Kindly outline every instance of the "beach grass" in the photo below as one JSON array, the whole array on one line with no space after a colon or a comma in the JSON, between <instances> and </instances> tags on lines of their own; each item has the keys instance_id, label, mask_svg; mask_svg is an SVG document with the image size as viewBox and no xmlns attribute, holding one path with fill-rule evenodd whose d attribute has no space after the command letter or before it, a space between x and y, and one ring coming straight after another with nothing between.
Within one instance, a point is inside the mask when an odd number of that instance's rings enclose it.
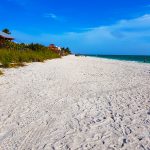
<instances>
[{"instance_id":1,"label":"beach grass","mask_svg":"<svg viewBox=\"0 0 150 150\"><path fill-rule=\"evenodd\" d=\"M0 69L0 75L3 75L3 73Z\"/></svg>"},{"instance_id":2,"label":"beach grass","mask_svg":"<svg viewBox=\"0 0 150 150\"><path fill-rule=\"evenodd\" d=\"M1 67L6 68L22 66L24 66L24 63L27 62L27 63L30 62L44 62L44 60L57 58L61 58L60 57L57 53L55 53L49 50L40 50L36 51L30 50L18 50L4 49L0 49L0 59Z\"/></svg>"}]
</instances>

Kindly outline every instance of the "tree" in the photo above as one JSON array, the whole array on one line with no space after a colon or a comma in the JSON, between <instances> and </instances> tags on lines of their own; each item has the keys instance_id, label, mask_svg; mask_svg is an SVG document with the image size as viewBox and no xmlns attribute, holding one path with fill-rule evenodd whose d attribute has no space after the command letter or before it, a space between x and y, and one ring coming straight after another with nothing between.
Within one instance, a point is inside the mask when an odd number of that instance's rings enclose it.
<instances>
[{"instance_id":1,"label":"tree","mask_svg":"<svg viewBox=\"0 0 150 150\"><path fill-rule=\"evenodd\" d=\"M71 50L67 47L68 48L62 47L61 50L61 55L63 56L67 56L65 55L71 54Z\"/></svg>"},{"instance_id":2,"label":"tree","mask_svg":"<svg viewBox=\"0 0 150 150\"><path fill-rule=\"evenodd\" d=\"M11 31L10 33L9 29L6 28L1 31L7 34L11 34Z\"/></svg>"},{"instance_id":3,"label":"tree","mask_svg":"<svg viewBox=\"0 0 150 150\"><path fill-rule=\"evenodd\" d=\"M71 54L71 50L67 47L65 50L68 54Z\"/></svg>"}]
</instances>

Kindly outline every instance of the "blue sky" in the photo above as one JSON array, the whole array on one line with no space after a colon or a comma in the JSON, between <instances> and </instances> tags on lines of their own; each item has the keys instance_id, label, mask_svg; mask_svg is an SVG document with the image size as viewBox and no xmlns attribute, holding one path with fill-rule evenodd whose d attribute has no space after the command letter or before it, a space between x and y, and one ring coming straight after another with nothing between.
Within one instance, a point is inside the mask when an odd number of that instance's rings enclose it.
<instances>
[{"instance_id":1,"label":"blue sky","mask_svg":"<svg viewBox=\"0 0 150 150\"><path fill-rule=\"evenodd\" d=\"M28 43L33 42L38 42L45 45L50 45L48 44L53 43L59 46L69 46L73 52L77 53L100 54L150 54L150 2L147 0L103 0L88 0L84 1L78 0L4 0L6 1L0 0L0 29L6 28L10 29L17 42L24 42Z\"/></svg>"}]
</instances>

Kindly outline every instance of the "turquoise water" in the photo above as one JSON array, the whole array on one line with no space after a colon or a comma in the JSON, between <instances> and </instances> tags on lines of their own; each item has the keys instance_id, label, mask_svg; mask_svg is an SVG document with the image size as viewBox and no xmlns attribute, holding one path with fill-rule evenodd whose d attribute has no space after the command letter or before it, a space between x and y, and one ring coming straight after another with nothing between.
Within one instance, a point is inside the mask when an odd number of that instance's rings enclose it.
<instances>
[{"instance_id":1,"label":"turquoise water","mask_svg":"<svg viewBox=\"0 0 150 150\"><path fill-rule=\"evenodd\" d=\"M150 63L150 56L136 55L85 55L83 56L88 56L97 57L111 59L121 60L130 61L134 61L144 63Z\"/></svg>"}]
</instances>

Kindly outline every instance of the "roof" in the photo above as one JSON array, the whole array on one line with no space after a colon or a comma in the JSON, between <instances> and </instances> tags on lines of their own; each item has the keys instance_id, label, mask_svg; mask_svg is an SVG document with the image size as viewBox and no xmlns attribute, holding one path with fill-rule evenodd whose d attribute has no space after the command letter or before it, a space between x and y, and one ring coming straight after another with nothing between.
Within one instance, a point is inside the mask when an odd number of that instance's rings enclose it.
<instances>
[{"instance_id":1,"label":"roof","mask_svg":"<svg viewBox=\"0 0 150 150\"><path fill-rule=\"evenodd\" d=\"M0 36L7 39L14 39L14 38L10 36L10 35L0 31Z\"/></svg>"},{"instance_id":2,"label":"roof","mask_svg":"<svg viewBox=\"0 0 150 150\"><path fill-rule=\"evenodd\" d=\"M51 44L48 46L56 47L55 44Z\"/></svg>"},{"instance_id":3,"label":"roof","mask_svg":"<svg viewBox=\"0 0 150 150\"><path fill-rule=\"evenodd\" d=\"M48 48L54 49L58 48L53 44L52 44L48 46L50 47Z\"/></svg>"}]
</instances>

